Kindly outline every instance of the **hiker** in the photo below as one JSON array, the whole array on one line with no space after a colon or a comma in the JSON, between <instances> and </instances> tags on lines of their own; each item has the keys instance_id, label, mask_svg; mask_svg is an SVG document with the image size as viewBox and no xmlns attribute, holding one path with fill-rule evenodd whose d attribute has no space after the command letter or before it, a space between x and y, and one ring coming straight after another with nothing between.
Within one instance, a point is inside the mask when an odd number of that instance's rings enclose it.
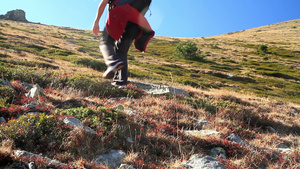
<instances>
[{"instance_id":1,"label":"hiker","mask_svg":"<svg viewBox=\"0 0 300 169\"><path fill-rule=\"evenodd\" d=\"M148 22L144 16L150 6L151 0L101 0L98 9L96 17L93 28L93 33L98 36L99 30L99 21L107 4L109 4L109 15L101 38L99 47L103 55L107 69L103 74L103 78L109 79L113 78L113 84L122 87L126 88L128 77L128 71L127 54L131 45L133 41L136 49L142 52L144 52L149 41L154 35L154 32Z\"/></svg>"}]
</instances>

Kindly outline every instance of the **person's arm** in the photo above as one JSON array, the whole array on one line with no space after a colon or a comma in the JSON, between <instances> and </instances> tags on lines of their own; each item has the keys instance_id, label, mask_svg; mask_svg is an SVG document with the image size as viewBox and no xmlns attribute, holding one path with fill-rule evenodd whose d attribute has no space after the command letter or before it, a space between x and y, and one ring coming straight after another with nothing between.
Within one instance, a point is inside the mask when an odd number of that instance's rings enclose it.
<instances>
[{"instance_id":1,"label":"person's arm","mask_svg":"<svg viewBox=\"0 0 300 169\"><path fill-rule=\"evenodd\" d=\"M93 33L98 36L99 30L99 21L107 4L109 0L101 0L100 4L99 5L96 17L94 22L93 29Z\"/></svg>"}]
</instances>

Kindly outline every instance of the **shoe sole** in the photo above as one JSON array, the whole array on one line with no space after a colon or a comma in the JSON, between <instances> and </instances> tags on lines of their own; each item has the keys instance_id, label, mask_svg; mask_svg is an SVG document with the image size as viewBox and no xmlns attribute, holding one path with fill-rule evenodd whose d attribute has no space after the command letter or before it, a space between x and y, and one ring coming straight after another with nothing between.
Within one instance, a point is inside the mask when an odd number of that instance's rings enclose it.
<instances>
[{"instance_id":1,"label":"shoe sole","mask_svg":"<svg viewBox=\"0 0 300 169\"><path fill-rule=\"evenodd\" d=\"M120 64L115 68L111 70L106 73L106 71L103 75L103 76L105 79L109 79L113 78L115 72L119 70L124 66L122 62L121 64Z\"/></svg>"}]
</instances>

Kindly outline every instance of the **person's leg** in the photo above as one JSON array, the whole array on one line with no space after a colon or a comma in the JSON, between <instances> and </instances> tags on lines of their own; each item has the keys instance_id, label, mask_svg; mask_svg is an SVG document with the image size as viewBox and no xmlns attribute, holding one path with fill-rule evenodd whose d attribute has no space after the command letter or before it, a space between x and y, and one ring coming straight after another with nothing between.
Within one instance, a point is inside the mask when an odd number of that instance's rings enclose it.
<instances>
[{"instance_id":1,"label":"person's leg","mask_svg":"<svg viewBox=\"0 0 300 169\"><path fill-rule=\"evenodd\" d=\"M127 84L128 76L128 70L127 55L130 47L135 38L139 35L140 31L140 30L139 26L133 23L129 22L127 25L125 30L122 36L118 42L117 40L116 53L120 59L124 62L124 66L120 70L116 71L113 81L118 85L125 85Z\"/></svg>"},{"instance_id":2,"label":"person's leg","mask_svg":"<svg viewBox=\"0 0 300 169\"><path fill-rule=\"evenodd\" d=\"M107 69L104 73L103 76L106 78L113 78L114 72L122 66L125 64L121 61L123 60L119 58L117 53L116 52L116 48L115 44L116 40L115 40L108 34L106 30L104 30L101 38L99 47L102 53L105 63L106 64L108 68Z\"/></svg>"}]
</instances>

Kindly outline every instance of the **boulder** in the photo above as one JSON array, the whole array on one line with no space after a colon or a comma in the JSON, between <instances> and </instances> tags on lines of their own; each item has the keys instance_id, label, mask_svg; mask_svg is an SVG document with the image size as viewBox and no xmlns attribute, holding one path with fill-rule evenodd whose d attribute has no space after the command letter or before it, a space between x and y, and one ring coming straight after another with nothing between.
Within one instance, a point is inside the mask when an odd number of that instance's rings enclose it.
<instances>
[{"instance_id":1,"label":"boulder","mask_svg":"<svg viewBox=\"0 0 300 169\"><path fill-rule=\"evenodd\" d=\"M156 95L170 94L177 95L183 95L189 97L190 97L189 93L182 89L172 87L165 85L154 84L141 82L135 81L129 81L132 83L137 87L145 90L146 93Z\"/></svg>"},{"instance_id":2,"label":"boulder","mask_svg":"<svg viewBox=\"0 0 300 169\"><path fill-rule=\"evenodd\" d=\"M33 85L25 82L18 82L18 84L24 87L27 92L31 90L33 87Z\"/></svg>"},{"instance_id":3,"label":"boulder","mask_svg":"<svg viewBox=\"0 0 300 169\"><path fill-rule=\"evenodd\" d=\"M119 165L121 165L123 161L126 156L126 153L120 150L111 150L109 154L102 155L100 156L94 160L96 164L101 164L106 165L110 168L116 168L121 166Z\"/></svg>"},{"instance_id":4,"label":"boulder","mask_svg":"<svg viewBox=\"0 0 300 169\"><path fill-rule=\"evenodd\" d=\"M28 93L25 94L27 98L28 97L33 97L31 98L44 95L44 90L37 84L35 85L33 85L33 86Z\"/></svg>"},{"instance_id":5,"label":"boulder","mask_svg":"<svg viewBox=\"0 0 300 169\"><path fill-rule=\"evenodd\" d=\"M223 159L224 159L228 158L226 156L226 151L221 147L213 147L215 148L211 149L210 154L212 157L219 158L219 157Z\"/></svg>"},{"instance_id":6,"label":"boulder","mask_svg":"<svg viewBox=\"0 0 300 169\"><path fill-rule=\"evenodd\" d=\"M65 117L63 121L66 125L71 126L75 127L73 128L79 127L83 127L84 131L88 133L95 134L95 131L89 127L87 126L79 120L73 117L66 117L66 119Z\"/></svg>"},{"instance_id":7,"label":"boulder","mask_svg":"<svg viewBox=\"0 0 300 169\"><path fill-rule=\"evenodd\" d=\"M228 140L234 142L239 143L237 144L241 144L241 146L251 148L249 149L253 149L253 146L252 146L248 143L243 140L238 136L234 133L231 134L231 135L227 137Z\"/></svg>"},{"instance_id":8,"label":"boulder","mask_svg":"<svg viewBox=\"0 0 300 169\"><path fill-rule=\"evenodd\" d=\"M183 164L182 166L188 169L225 169L225 166L219 161L215 158L212 157L199 154L193 154L188 161L184 163Z\"/></svg>"},{"instance_id":9,"label":"boulder","mask_svg":"<svg viewBox=\"0 0 300 169\"><path fill-rule=\"evenodd\" d=\"M0 15L0 19L6 20L19 21L24 22L28 22L25 15L26 15L24 11L20 9L18 9L16 10L9 11L4 15Z\"/></svg>"}]
</instances>

